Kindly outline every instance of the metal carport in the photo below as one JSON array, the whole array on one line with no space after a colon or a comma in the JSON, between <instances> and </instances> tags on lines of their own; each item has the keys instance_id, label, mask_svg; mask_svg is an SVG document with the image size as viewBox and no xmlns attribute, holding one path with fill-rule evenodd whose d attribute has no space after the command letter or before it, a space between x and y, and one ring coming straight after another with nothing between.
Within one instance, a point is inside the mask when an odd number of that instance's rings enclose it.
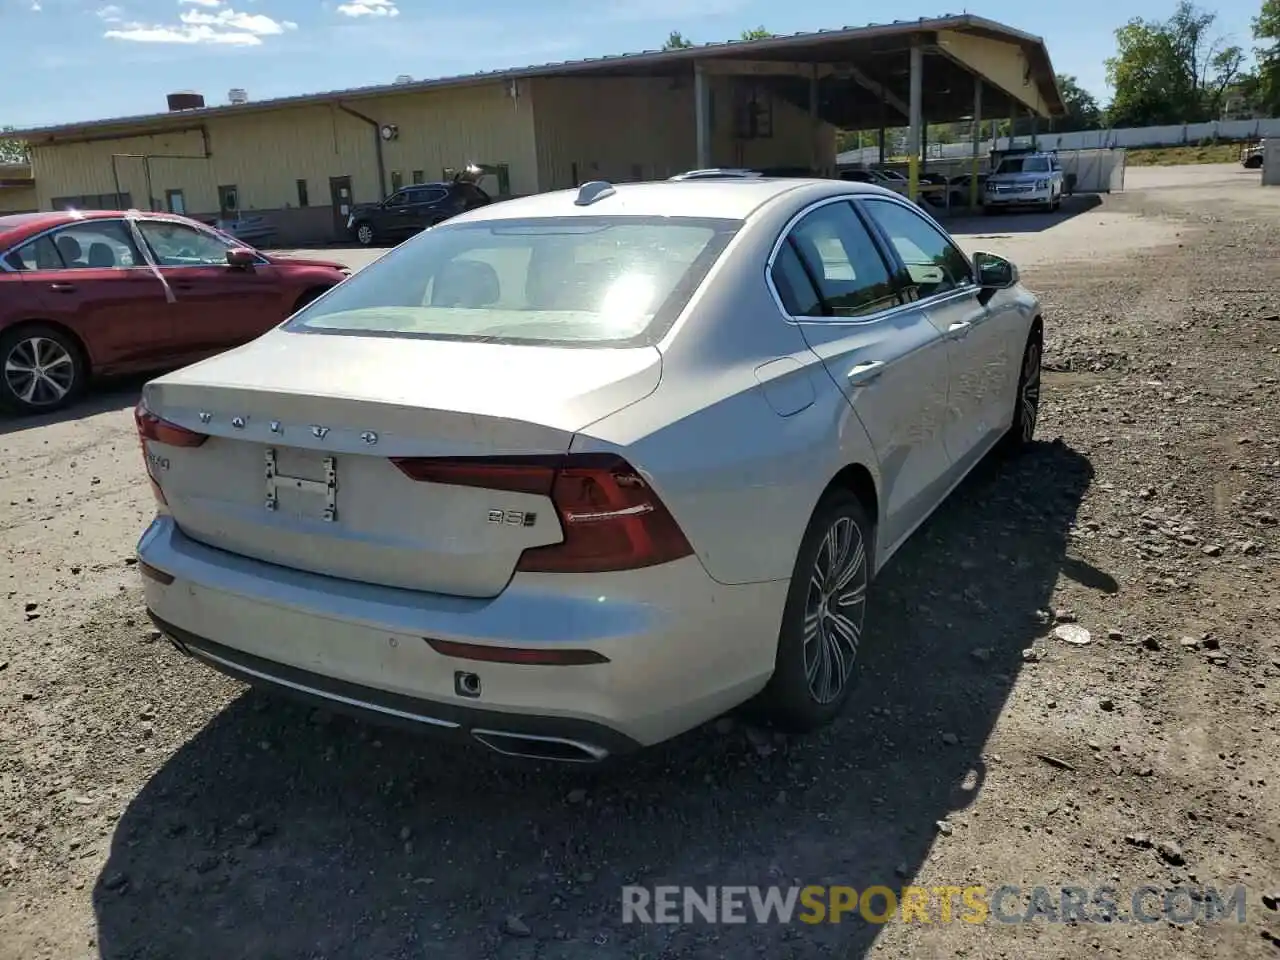
<instances>
[{"instance_id":1,"label":"metal carport","mask_svg":"<svg viewBox=\"0 0 1280 960\"><path fill-rule=\"evenodd\" d=\"M981 17L966 14L747 41L738 41L540 66L520 71L524 76L658 77L691 80L694 86L698 167L711 166L707 79L711 75L753 77L775 95L809 111L812 117L846 130L909 127L910 196L918 197L919 167L925 124L974 120L976 158L978 126L983 117L1056 117L1066 113L1044 40ZM820 166L815 140L814 167Z\"/></svg>"}]
</instances>

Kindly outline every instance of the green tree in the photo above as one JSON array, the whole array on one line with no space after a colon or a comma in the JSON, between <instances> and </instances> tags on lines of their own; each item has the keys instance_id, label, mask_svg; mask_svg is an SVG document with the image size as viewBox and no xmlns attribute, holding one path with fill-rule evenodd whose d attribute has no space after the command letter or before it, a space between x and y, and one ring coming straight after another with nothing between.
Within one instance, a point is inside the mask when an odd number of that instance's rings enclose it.
<instances>
[{"instance_id":1,"label":"green tree","mask_svg":"<svg viewBox=\"0 0 1280 960\"><path fill-rule=\"evenodd\" d=\"M1057 83L1067 114L1055 124L1054 130L1065 132L1099 128L1102 123L1102 112L1095 97L1080 86L1075 76L1058 74Z\"/></svg>"},{"instance_id":2,"label":"green tree","mask_svg":"<svg viewBox=\"0 0 1280 960\"><path fill-rule=\"evenodd\" d=\"M1181 0L1167 21L1147 21L1137 17L1116 31L1117 53L1106 61L1107 79L1115 92L1108 119L1112 126L1139 126L1201 121L1217 117L1224 90L1239 76L1244 60L1243 50L1212 33L1217 14L1197 8L1188 0Z\"/></svg>"},{"instance_id":3,"label":"green tree","mask_svg":"<svg viewBox=\"0 0 1280 960\"><path fill-rule=\"evenodd\" d=\"M662 48L664 50L684 49L693 47L693 43L687 39L678 31L672 30Z\"/></svg>"},{"instance_id":4,"label":"green tree","mask_svg":"<svg viewBox=\"0 0 1280 960\"><path fill-rule=\"evenodd\" d=\"M13 137L6 136L6 134L13 130L13 126L0 127L0 164L22 164L29 161L29 151L26 143Z\"/></svg>"},{"instance_id":5,"label":"green tree","mask_svg":"<svg viewBox=\"0 0 1280 960\"><path fill-rule=\"evenodd\" d=\"M1259 16L1253 20L1253 38L1261 44L1254 49L1258 64L1257 75L1257 104L1272 117L1280 113L1280 0L1264 0Z\"/></svg>"},{"instance_id":6,"label":"green tree","mask_svg":"<svg viewBox=\"0 0 1280 960\"><path fill-rule=\"evenodd\" d=\"M740 39L744 41L758 40L770 38L776 35L768 31L761 25L756 28L742 31Z\"/></svg>"}]
</instances>

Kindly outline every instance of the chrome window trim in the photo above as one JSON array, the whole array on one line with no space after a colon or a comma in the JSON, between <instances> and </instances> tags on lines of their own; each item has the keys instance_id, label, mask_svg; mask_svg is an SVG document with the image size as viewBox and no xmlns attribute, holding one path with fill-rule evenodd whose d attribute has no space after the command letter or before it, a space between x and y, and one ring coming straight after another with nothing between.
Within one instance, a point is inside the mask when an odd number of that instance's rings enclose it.
<instances>
[{"instance_id":1,"label":"chrome window trim","mask_svg":"<svg viewBox=\"0 0 1280 960\"><path fill-rule=\"evenodd\" d=\"M50 272L49 268L32 270L17 270L8 265L7 258L18 250L48 235L78 224L93 223L115 223L124 224L127 218L117 216L113 217L100 217L73 219L45 229L20 241L0 252L0 272L8 272L23 276ZM140 265L87 268L78 268L66 267L52 268L57 270L98 269L126 270L149 269L146 263Z\"/></svg>"},{"instance_id":2,"label":"chrome window trim","mask_svg":"<svg viewBox=\"0 0 1280 960\"><path fill-rule=\"evenodd\" d=\"M858 317L795 317L788 312L772 279L772 272L776 259L795 226L809 214L827 205L843 202L851 204L869 198L899 205L917 213L912 204L905 202L896 195L884 196L879 194L849 193L820 199L808 205L789 219L780 232L765 265L765 283L784 322L795 326L810 325L864 325L879 322L916 308L941 305L974 292L977 286L972 282L938 294ZM873 242L879 245L879 238L867 231ZM950 236L943 230L944 237Z\"/></svg>"}]
</instances>

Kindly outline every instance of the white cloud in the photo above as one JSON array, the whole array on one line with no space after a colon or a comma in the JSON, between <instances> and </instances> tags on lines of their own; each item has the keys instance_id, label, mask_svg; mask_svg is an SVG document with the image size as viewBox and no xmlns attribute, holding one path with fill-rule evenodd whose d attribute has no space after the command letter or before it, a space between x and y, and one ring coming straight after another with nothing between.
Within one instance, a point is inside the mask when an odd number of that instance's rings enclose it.
<instances>
[{"instance_id":1,"label":"white cloud","mask_svg":"<svg viewBox=\"0 0 1280 960\"><path fill-rule=\"evenodd\" d=\"M265 15L240 13L230 8L224 8L213 14L197 11L188 11L181 14L180 18L183 24L190 26L205 26L230 29L260 36L280 35L287 30L296 29L297 24L290 21L276 21Z\"/></svg>"},{"instance_id":2,"label":"white cloud","mask_svg":"<svg viewBox=\"0 0 1280 960\"><path fill-rule=\"evenodd\" d=\"M209 8L217 8L215 12L192 10L182 12L177 24L156 24L130 23L105 32L104 37L140 43L176 44L208 44L228 46L260 46L263 37L276 36L297 28L297 24L291 21L278 21L265 15L241 13L229 7L222 7L219 0L179 0L179 2ZM107 7L99 11L99 16L110 22L119 22L119 8ZM109 19L105 11L112 11L116 19Z\"/></svg>"},{"instance_id":3,"label":"white cloud","mask_svg":"<svg viewBox=\"0 0 1280 960\"><path fill-rule=\"evenodd\" d=\"M119 23L123 18L123 10L118 6L110 4L97 10L97 16L105 22L110 23Z\"/></svg>"},{"instance_id":4,"label":"white cloud","mask_svg":"<svg viewBox=\"0 0 1280 960\"><path fill-rule=\"evenodd\" d=\"M207 26L148 26L137 24L132 24L124 29L116 29L105 31L104 37L142 43L195 44L207 43L221 45L256 46L261 44L261 38L251 33L219 32Z\"/></svg>"},{"instance_id":5,"label":"white cloud","mask_svg":"<svg viewBox=\"0 0 1280 960\"><path fill-rule=\"evenodd\" d=\"M353 0L353 2L343 3L337 7L337 12L347 17L394 17L399 15L399 10L394 0Z\"/></svg>"},{"instance_id":6,"label":"white cloud","mask_svg":"<svg viewBox=\"0 0 1280 960\"><path fill-rule=\"evenodd\" d=\"M43 8L41 4L37 0L32 0L30 7L31 12L41 12Z\"/></svg>"}]
</instances>

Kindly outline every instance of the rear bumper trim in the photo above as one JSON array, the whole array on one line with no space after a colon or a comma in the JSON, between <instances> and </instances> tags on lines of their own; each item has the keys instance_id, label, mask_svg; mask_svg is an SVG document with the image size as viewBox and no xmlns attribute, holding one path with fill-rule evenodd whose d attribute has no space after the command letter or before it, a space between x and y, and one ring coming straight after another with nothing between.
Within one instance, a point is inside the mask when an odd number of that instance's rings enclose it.
<instances>
[{"instance_id":1,"label":"rear bumper trim","mask_svg":"<svg viewBox=\"0 0 1280 960\"><path fill-rule=\"evenodd\" d=\"M259 686L268 687L309 703L376 722L408 727L464 742L479 741L500 752L506 753L487 740L495 736L573 745L599 761L613 754L625 754L642 748L639 742L614 729L585 720L488 710L429 701L330 678L229 648L171 624L148 610L153 623L181 652L229 676Z\"/></svg>"}]
</instances>

